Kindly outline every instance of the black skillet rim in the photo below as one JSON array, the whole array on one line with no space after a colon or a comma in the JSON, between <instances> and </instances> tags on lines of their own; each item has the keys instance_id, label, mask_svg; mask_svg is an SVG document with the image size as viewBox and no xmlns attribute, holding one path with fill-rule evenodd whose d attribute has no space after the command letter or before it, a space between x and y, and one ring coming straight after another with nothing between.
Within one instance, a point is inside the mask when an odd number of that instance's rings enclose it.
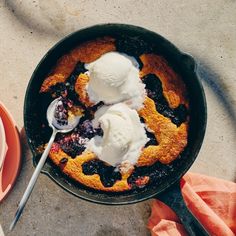
<instances>
[{"instance_id":1,"label":"black skillet rim","mask_svg":"<svg viewBox=\"0 0 236 236\"><path fill-rule=\"evenodd\" d=\"M154 197L159 193L163 192L169 187L179 181L182 176L186 173L191 166L195 160L200 150L204 137L206 128L207 114L207 110L205 94L197 72L197 65L195 61L191 55L182 52L174 45L166 39L157 33L138 26L130 25L126 24L108 23L110 24L102 24L96 25L82 29L72 33L63 38L50 49L39 62L32 75L27 87L24 103L24 124L28 124L27 123L27 108L29 92L34 80L35 75L40 68L44 60L54 51L59 47L62 46L65 41L77 34L81 34L86 33L87 30L97 30L97 28L109 27L113 28L122 29L122 28L140 32L156 36L164 42L170 47L172 51L173 51L189 61L191 65L192 74L193 74L195 78L195 85L197 85L200 92L198 95L201 101L202 105L201 128L198 132L198 139L195 143L195 151L190 155L193 161L188 164L181 173L169 182L165 184L159 192L153 192L149 194L150 190L140 194L145 196L140 197L139 193L130 196L131 199L127 200L113 201L112 198L116 197L116 194L113 194L102 192L102 194L107 196L107 200L96 198L96 192L95 194L95 198L91 198L88 194L82 195L74 192L66 187L65 182L64 184L58 180L56 176L51 174L47 169L42 169L42 173L46 174L48 176L56 183L65 190L73 195L85 200L95 203L103 204L108 205L121 205L137 203ZM34 167L36 164L35 158L36 153L30 140L29 135L29 131L27 125L25 127L27 140L32 153L33 153L33 161ZM87 192L95 192L88 188Z\"/></svg>"}]
</instances>

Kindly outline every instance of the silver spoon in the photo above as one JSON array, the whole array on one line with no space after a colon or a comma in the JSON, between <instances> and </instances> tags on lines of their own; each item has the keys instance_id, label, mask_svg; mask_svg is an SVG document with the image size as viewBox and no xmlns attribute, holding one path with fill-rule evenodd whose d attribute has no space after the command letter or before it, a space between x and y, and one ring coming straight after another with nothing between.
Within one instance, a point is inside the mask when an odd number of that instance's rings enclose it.
<instances>
[{"instance_id":1,"label":"silver spoon","mask_svg":"<svg viewBox=\"0 0 236 236\"><path fill-rule=\"evenodd\" d=\"M47 146L42 155L32 176L28 185L20 202L13 221L12 222L10 226L10 231L13 230L13 229L20 217L23 210L32 191L34 187L38 177L50 151L52 145L55 139L57 133L66 133L71 131L76 127L79 122L80 118L80 116L76 116L75 115L73 119L68 119L68 124L64 125L62 125L58 124L57 120L55 117L55 110L60 100L60 98L58 98L53 101L52 101L47 110L47 118L49 125L52 129L53 131L50 139Z\"/></svg>"}]
</instances>

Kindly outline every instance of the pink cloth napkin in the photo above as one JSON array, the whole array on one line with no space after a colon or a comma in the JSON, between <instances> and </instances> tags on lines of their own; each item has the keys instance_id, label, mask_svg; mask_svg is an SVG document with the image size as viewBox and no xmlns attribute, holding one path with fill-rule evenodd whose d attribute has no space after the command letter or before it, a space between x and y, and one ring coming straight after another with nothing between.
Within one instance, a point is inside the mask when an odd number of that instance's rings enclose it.
<instances>
[{"instance_id":1,"label":"pink cloth napkin","mask_svg":"<svg viewBox=\"0 0 236 236\"><path fill-rule=\"evenodd\" d=\"M188 173L181 179L181 190L186 204L191 211L198 219L211 235L222 236L231 236L236 235L236 183L212 177L193 173ZM149 219L148 226L151 232L152 236L179 236L188 235L180 221L174 212L166 205L159 200L155 200L153 203L151 215Z\"/></svg>"}]
</instances>

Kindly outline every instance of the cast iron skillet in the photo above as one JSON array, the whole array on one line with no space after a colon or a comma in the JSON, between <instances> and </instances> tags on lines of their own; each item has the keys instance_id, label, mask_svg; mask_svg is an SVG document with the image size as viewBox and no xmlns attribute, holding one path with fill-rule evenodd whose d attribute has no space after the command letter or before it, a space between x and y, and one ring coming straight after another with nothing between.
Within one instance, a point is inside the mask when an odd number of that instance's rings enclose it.
<instances>
[{"instance_id":1,"label":"cast iron skillet","mask_svg":"<svg viewBox=\"0 0 236 236\"><path fill-rule=\"evenodd\" d=\"M207 233L186 207L181 194L179 184L180 179L186 172L194 162L200 149L204 136L206 125L207 114L205 97L203 89L196 72L196 64L192 57L183 53L171 43L160 35L140 27L122 24L106 24L95 26L77 31L64 38L51 49L46 54L36 68L28 85L25 98L24 109L24 124L29 145L33 154L33 161L36 166L39 155L37 148L40 144L47 143L49 136L41 132L41 117L45 116L44 111L39 109L41 101L39 95L39 89L45 77L54 65L58 58L82 42L93 39L97 37L110 35L115 37L121 35L132 37L144 40L151 45L153 51L164 56L175 69L182 77L188 89L190 102L190 126L188 144L185 150L181 155L181 157L172 164L171 171L157 182L142 189L134 191L121 193L108 193L91 190L68 178L48 159L41 173L46 174L60 186L77 197L96 203L103 204L116 205L136 203L151 198L157 198L162 200L174 210L180 218L188 232L192 235L207 235Z\"/></svg>"}]
</instances>

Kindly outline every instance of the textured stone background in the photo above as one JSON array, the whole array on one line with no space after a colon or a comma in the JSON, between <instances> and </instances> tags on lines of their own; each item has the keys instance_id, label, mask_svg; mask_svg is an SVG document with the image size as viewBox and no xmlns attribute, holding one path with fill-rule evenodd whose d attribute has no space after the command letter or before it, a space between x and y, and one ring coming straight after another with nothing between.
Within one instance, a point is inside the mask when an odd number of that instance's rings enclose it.
<instances>
[{"instance_id":1,"label":"textured stone background","mask_svg":"<svg viewBox=\"0 0 236 236\"><path fill-rule=\"evenodd\" d=\"M139 25L157 32L167 38L182 50L193 55L199 64L199 72L206 92L208 107L208 125L204 143L198 158L191 169L192 171L206 174L230 180L236 181L236 147L235 143L236 137L236 39L236 0L201 0L197 1L191 0L162 1L158 0L145 1L141 0L70 0L66 1L54 0L23 0L0 0L0 99L9 109L15 118L19 128L23 128L23 103L26 86L35 67L41 58L48 50L52 46L65 35L75 30L98 23L118 22ZM17 235L21 236L30 235L80 235L84 236L123 235L134 235L141 236L149 234L146 228L147 219L150 213L150 201L128 206L114 207L97 205L80 200L68 194L51 181L45 176L41 175L35 189L13 234L8 232L8 228L20 199L33 171L30 151L25 143L24 148L22 169L15 187L7 199L0 206L0 220L6 235ZM23 134L21 139L25 140Z\"/></svg>"}]
</instances>

